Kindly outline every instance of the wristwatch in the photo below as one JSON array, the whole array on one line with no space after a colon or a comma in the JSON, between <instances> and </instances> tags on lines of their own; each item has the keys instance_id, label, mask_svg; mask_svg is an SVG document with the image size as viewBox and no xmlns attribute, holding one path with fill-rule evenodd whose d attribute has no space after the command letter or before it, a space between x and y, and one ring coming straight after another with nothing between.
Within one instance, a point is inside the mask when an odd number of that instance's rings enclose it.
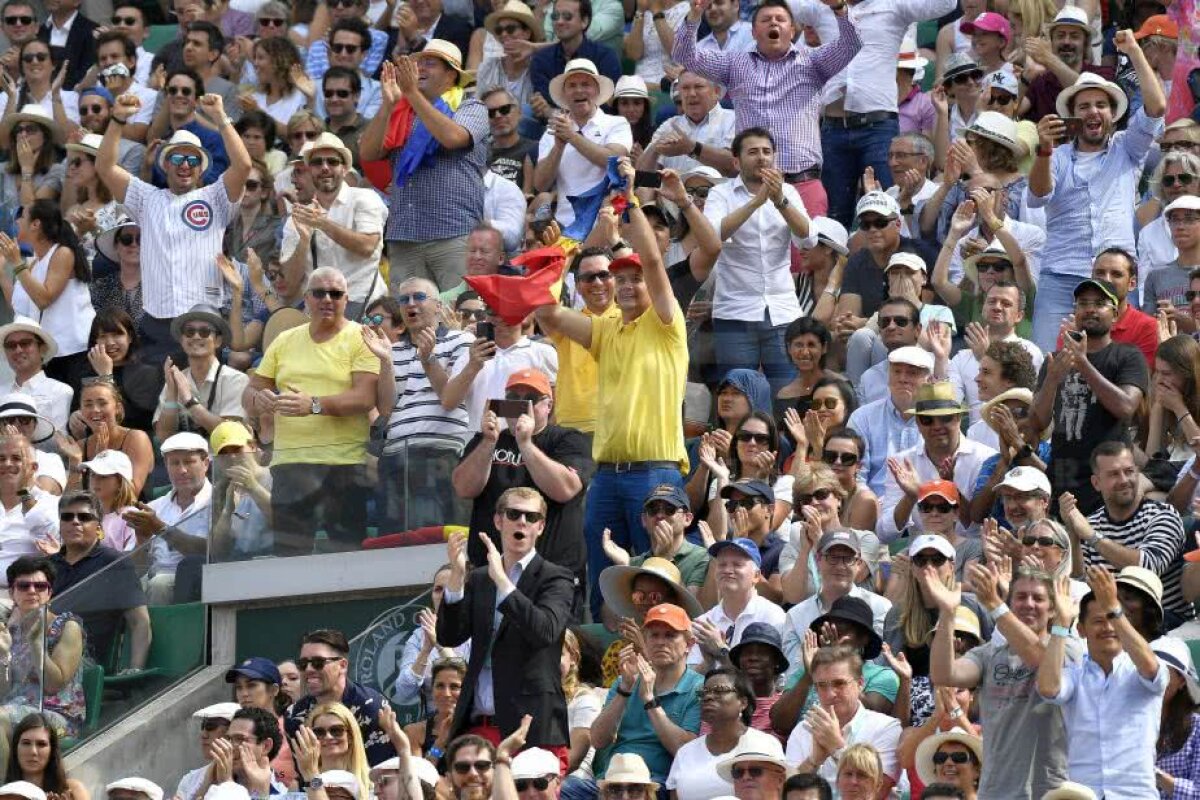
<instances>
[{"instance_id":1,"label":"wristwatch","mask_svg":"<svg viewBox=\"0 0 1200 800\"><path fill-rule=\"evenodd\" d=\"M314 396L311 399L311 413L314 415L319 415L323 413L320 397Z\"/></svg>"},{"instance_id":2,"label":"wristwatch","mask_svg":"<svg viewBox=\"0 0 1200 800\"><path fill-rule=\"evenodd\" d=\"M696 141L691 151L691 156L694 158L699 158L701 154L703 147L703 143L699 141Z\"/></svg>"},{"instance_id":3,"label":"wristwatch","mask_svg":"<svg viewBox=\"0 0 1200 800\"><path fill-rule=\"evenodd\" d=\"M320 775L318 775L313 777L309 782L308 780L307 788L312 789L319 789L323 788L324 784L323 780Z\"/></svg>"},{"instance_id":4,"label":"wristwatch","mask_svg":"<svg viewBox=\"0 0 1200 800\"><path fill-rule=\"evenodd\" d=\"M1115 620L1124 617L1125 613L1123 607L1118 606L1116 609L1111 610L1106 613L1106 618L1110 620Z\"/></svg>"},{"instance_id":5,"label":"wristwatch","mask_svg":"<svg viewBox=\"0 0 1200 800\"><path fill-rule=\"evenodd\" d=\"M200 404L200 401L194 396L183 404L185 409L190 409Z\"/></svg>"},{"instance_id":6,"label":"wristwatch","mask_svg":"<svg viewBox=\"0 0 1200 800\"><path fill-rule=\"evenodd\" d=\"M777 209L781 211L787 208L790 204L790 200L785 196L780 202L774 204Z\"/></svg>"},{"instance_id":7,"label":"wristwatch","mask_svg":"<svg viewBox=\"0 0 1200 800\"><path fill-rule=\"evenodd\" d=\"M665 19L666 17L665 13L660 11L661 12L656 12L652 14L652 19L656 21L658 20Z\"/></svg>"},{"instance_id":8,"label":"wristwatch","mask_svg":"<svg viewBox=\"0 0 1200 800\"><path fill-rule=\"evenodd\" d=\"M647 711L660 707L659 698L655 697L650 700L644 703L644 709Z\"/></svg>"}]
</instances>

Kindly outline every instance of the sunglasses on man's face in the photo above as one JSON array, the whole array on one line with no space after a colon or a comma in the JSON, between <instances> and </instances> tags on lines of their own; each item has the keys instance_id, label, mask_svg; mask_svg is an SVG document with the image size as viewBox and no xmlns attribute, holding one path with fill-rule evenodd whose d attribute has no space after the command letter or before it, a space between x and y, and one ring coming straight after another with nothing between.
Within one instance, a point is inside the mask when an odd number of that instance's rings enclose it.
<instances>
[{"instance_id":1,"label":"sunglasses on man's face","mask_svg":"<svg viewBox=\"0 0 1200 800\"><path fill-rule=\"evenodd\" d=\"M82 105L79 107L79 111L82 116L103 114L102 113L106 110L104 105L98 104L91 104L87 105Z\"/></svg>"},{"instance_id":2,"label":"sunglasses on man's face","mask_svg":"<svg viewBox=\"0 0 1200 800\"><path fill-rule=\"evenodd\" d=\"M746 777L753 779L760 779L766 772L766 768L761 766L750 766L746 767L739 765L734 765L730 771L731 777L735 780L740 780Z\"/></svg>"},{"instance_id":3,"label":"sunglasses on man's face","mask_svg":"<svg viewBox=\"0 0 1200 800\"><path fill-rule=\"evenodd\" d=\"M918 415L917 419L919 426L926 427L930 427L940 423L950 424L958 422L958 414L950 414L948 415Z\"/></svg>"},{"instance_id":4,"label":"sunglasses on man's face","mask_svg":"<svg viewBox=\"0 0 1200 800\"><path fill-rule=\"evenodd\" d=\"M539 792L546 791L550 784L551 778L542 777L527 779L518 779L514 780L515 787L518 793L522 793L532 788Z\"/></svg>"},{"instance_id":5,"label":"sunglasses on man's face","mask_svg":"<svg viewBox=\"0 0 1200 800\"><path fill-rule=\"evenodd\" d=\"M184 326L181 331L183 338L198 338L205 339L209 338L214 334L214 330L208 326Z\"/></svg>"},{"instance_id":6,"label":"sunglasses on man's face","mask_svg":"<svg viewBox=\"0 0 1200 800\"><path fill-rule=\"evenodd\" d=\"M869 229L882 230L888 228L894 221L888 218L877 218L871 219L859 219L859 227L864 230L871 230Z\"/></svg>"},{"instance_id":7,"label":"sunglasses on man's face","mask_svg":"<svg viewBox=\"0 0 1200 800\"><path fill-rule=\"evenodd\" d=\"M133 27L139 24L139 20L137 17L129 16L114 16L112 19L112 25L120 27Z\"/></svg>"},{"instance_id":8,"label":"sunglasses on man's face","mask_svg":"<svg viewBox=\"0 0 1200 800\"><path fill-rule=\"evenodd\" d=\"M352 93L350 89L324 89L324 95L326 99L331 99L335 98L342 99L346 99L350 97Z\"/></svg>"},{"instance_id":9,"label":"sunglasses on man's face","mask_svg":"<svg viewBox=\"0 0 1200 800\"><path fill-rule=\"evenodd\" d=\"M516 522L523 518L530 523L535 524L543 520L544 516L541 512L521 509L509 508L504 510L504 517L510 521Z\"/></svg>"},{"instance_id":10,"label":"sunglasses on man's face","mask_svg":"<svg viewBox=\"0 0 1200 800\"><path fill-rule=\"evenodd\" d=\"M516 105L509 103L493 108L488 108L488 117L492 119L510 114Z\"/></svg>"},{"instance_id":11,"label":"sunglasses on man's face","mask_svg":"<svg viewBox=\"0 0 1200 800\"><path fill-rule=\"evenodd\" d=\"M990 260L977 262L976 267L978 272L983 273L994 273L999 274L1012 267L1009 262L998 260L992 261Z\"/></svg>"},{"instance_id":12,"label":"sunglasses on man's face","mask_svg":"<svg viewBox=\"0 0 1200 800\"><path fill-rule=\"evenodd\" d=\"M914 323L911 317L897 315L893 316L881 316L878 317L879 328L884 329L893 326L903 329Z\"/></svg>"},{"instance_id":13,"label":"sunglasses on man's face","mask_svg":"<svg viewBox=\"0 0 1200 800\"><path fill-rule=\"evenodd\" d=\"M762 498L752 497L745 497L738 499L726 499L725 506L728 513L733 513L739 508L749 511L762 502Z\"/></svg>"},{"instance_id":14,"label":"sunglasses on man's face","mask_svg":"<svg viewBox=\"0 0 1200 800\"><path fill-rule=\"evenodd\" d=\"M279 18L258 18L257 22L262 27L281 27L286 24L286 20Z\"/></svg>"},{"instance_id":15,"label":"sunglasses on man's face","mask_svg":"<svg viewBox=\"0 0 1200 800\"><path fill-rule=\"evenodd\" d=\"M296 660L296 664L301 671L306 670L310 665L314 670L321 671L327 664L341 661L343 657L302 657Z\"/></svg>"},{"instance_id":16,"label":"sunglasses on man's face","mask_svg":"<svg viewBox=\"0 0 1200 800\"><path fill-rule=\"evenodd\" d=\"M4 24L11 26L24 26L33 24L34 20L33 16L16 15L18 16L8 16L4 17Z\"/></svg>"},{"instance_id":17,"label":"sunglasses on man's face","mask_svg":"<svg viewBox=\"0 0 1200 800\"><path fill-rule=\"evenodd\" d=\"M201 156L192 154L172 153L167 159L168 163L172 166L178 167L186 164L190 168L198 168L202 162Z\"/></svg>"},{"instance_id":18,"label":"sunglasses on man's face","mask_svg":"<svg viewBox=\"0 0 1200 800\"><path fill-rule=\"evenodd\" d=\"M924 501L918 504L919 510L923 513L935 513L948 514L955 511L956 506L946 502L934 502Z\"/></svg>"},{"instance_id":19,"label":"sunglasses on man's face","mask_svg":"<svg viewBox=\"0 0 1200 800\"><path fill-rule=\"evenodd\" d=\"M964 85L970 83L977 83L982 77L982 73L973 72L969 72L953 76L954 77L944 81L944 83L951 83L956 86Z\"/></svg>"},{"instance_id":20,"label":"sunglasses on man's face","mask_svg":"<svg viewBox=\"0 0 1200 800\"><path fill-rule=\"evenodd\" d=\"M942 752L935 753L932 757L932 760L935 765L940 765L949 760L956 764L961 765L966 764L971 761L971 756L968 752L957 751L952 753Z\"/></svg>"},{"instance_id":21,"label":"sunglasses on man's face","mask_svg":"<svg viewBox=\"0 0 1200 800\"><path fill-rule=\"evenodd\" d=\"M494 762L486 760L478 760L474 761L457 761L453 764L453 768L456 773L460 775L468 775L472 770L479 774L483 774L491 771Z\"/></svg>"},{"instance_id":22,"label":"sunglasses on man's face","mask_svg":"<svg viewBox=\"0 0 1200 800\"><path fill-rule=\"evenodd\" d=\"M194 87L173 85L167 87L167 93L171 96L193 97L195 91Z\"/></svg>"},{"instance_id":23,"label":"sunglasses on man's face","mask_svg":"<svg viewBox=\"0 0 1200 800\"><path fill-rule=\"evenodd\" d=\"M478 321L486 319L487 315L487 309L476 309L460 308L458 314L465 320L470 319Z\"/></svg>"},{"instance_id":24,"label":"sunglasses on man's face","mask_svg":"<svg viewBox=\"0 0 1200 800\"><path fill-rule=\"evenodd\" d=\"M583 283L602 282L610 280L613 277L611 271L605 270L588 273L582 273L578 275L578 282Z\"/></svg>"},{"instance_id":25,"label":"sunglasses on man's face","mask_svg":"<svg viewBox=\"0 0 1200 800\"><path fill-rule=\"evenodd\" d=\"M330 298L336 301L341 300L346 296L346 292L343 290L319 288L310 289L310 293L315 299L322 300Z\"/></svg>"},{"instance_id":26,"label":"sunglasses on man's face","mask_svg":"<svg viewBox=\"0 0 1200 800\"><path fill-rule=\"evenodd\" d=\"M330 50L337 54L353 54L359 52L361 49L361 45L357 44L341 43L335 43L330 45Z\"/></svg>"},{"instance_id":27,"label":"sunglasses on man's face","mask_svg":"<svg viewBox=\"0 0 1200 800\"><path fill-rule=\"evenodd\" d=\"M77 521L80 523L89 523L96 522L98 519L95 514L88 512L60 512L60 522L67 523L72 523Z\"/></svg>"}]
</instances>

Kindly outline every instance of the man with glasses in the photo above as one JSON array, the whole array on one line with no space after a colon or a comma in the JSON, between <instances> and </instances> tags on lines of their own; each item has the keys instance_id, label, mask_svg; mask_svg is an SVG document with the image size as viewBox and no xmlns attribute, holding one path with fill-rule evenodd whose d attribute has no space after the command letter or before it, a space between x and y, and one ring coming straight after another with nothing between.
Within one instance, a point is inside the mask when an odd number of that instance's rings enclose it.
<instances>
[{"instance_id":1,"label":"man with glasses","mask_svg":"<svg viewBox=\"0 0 1200 800\"><path fill-rule=\"evenodd\" d=\"M146 23L145 11L139 6L119 2L114 5L110 29L121 32L135 43L137 60L134 72L134 80L143 86L147 85L151 76L151 69L155 55L146 50L143 46L149 35L149 27Z\"/></svg>"},{"instance_id":2,"label":"man with glasses","mask_svg":"<svg viewBox=\"0 0 1200 800\"><path fill-rule=\"evenodd\" d=\"M360 137L369 120L359 112L358 108L363 86L363 76L356 70L336 66L330 68L322 79L321 92L323 96L327 127L330 133L338 137L350 151L355 169L360 169L361 164L358 152Z\"/></svg>"},{"instance_id":3,"label":"man with glasses","mask_svg":"<svg viewBox=\"0 0 1200 800\"><path fill-rule=\"evenodd\" d=\"M738 171L738 165L732 153L731 148L735 133L735 112L719 105L721 86L696 72L684 71L676 81L681 113L669 119L658 128L651 142L638 160L637 167L643 170L672 169L682 174L701 165L712 167L724 176Z\"/></svg>"},{"instance_id":4,"label":"man with glasses","mask_svg":"<svg viewBox=\"0 0 1200 800\"><path fill-rule=\"evenodd\" d=\"M895 183L885 191L897 200L901 214L901 236L912 236L911 231L917 230L919 217L925 204L937 191L938 184L929 178L935 159L935 150L932 142L924 133L913 131L899 134L890 143L887 156L889 168Z\"/></svg>"},{"instance_id":5,"label":"man with glasses","mask_svg":"<svg viewBox=\"0 0 1200 800\"><path fill-rule=\"evenodd\" d=\"M1128 425L1134 418L1150 385L1146 361L1135 346L1113 341L1111 334L1117 312L1118 296L1111 282L1087 278L1074 289L1074 319L1060 323L1061 349L1044 362L1031 410L1031 422L1038 431L1053 425L1051 444L1053 456L1048 472L1055 494L1074 493L1081 511L1088 515L1098 508L1102 500L1092 481L1088 462L1095 448L1104 441L1129 441Z\"/></svg>"},{"instance_id":6,"label":"man with glasses","mask_svg":"<svg viewBox=\"0 0 1200 800\"><path fill-rule=\"evenodd\" d=\"M305 695L288 709L285 721L285 733L293 741L301 725L307 725L308 715L316 706L331 703L341 703L350 710L359 726L368 764L379 764L396 755L385 730L379 726L379 712L388 702L377 690L350 680L348 658L350 647L344 632L334 629L317 629L304 634L296 664L303 677Z\"/></svg>"},{"instance_id":7,"label":"man with glasses","mask_svg":"<svg viewBox=\"0 0 1200 800\"><path fill-rule=\"evenodd\" d=\"M500 540L492 512L500 498L509 488L523 486L538 490L546 498L547 515L537 549L544 558L580 576L586 575L587 549L582 535L583 499L594 468L589 440L579 431L551 423L555 399L548 376L537 368L515 371L506 382L503 400L527 407L519 415L500 417L491 407L485 412L482 429L467 445L453 475L454 492L461 498L473 502L469 530ZM480 539L472 538L468 545L468 555L475 567L485 565L487 552ZM576 619L582 616L585 580L576 581Z\"/></svg>"},{"instance_id":8,"label":"man with glasses","mask_svg":"<svg viewBox=\"0 0 1200 800\"><path fill-rule=\"evenodd\" d=\"M497 765L504 765L495 773L493 798L500 800L558 800L561 782L558 758L552 753L540 748L533 747L523 750L511 759L511 764L502 758L497 760Z\"/></svg>"},{"instance_id":9,"label":"man with glasses","mask_svg":"<svg viewBox=\"0 0 1200 800\"><path fill-rule=\"evenodd\" d=\"M220 307L224 286L215 258L222 252L224 232L234 215L253 164L218 95L204 95L197 106L194 96L200 85L194 72L176 72L167 78L170 119L188 128L176 131L158 151L155 164L165 173L167 189L156 188L131 174L117 164L124 125L142 106L137 98L126 94L117 100L97 156L95 170L117 202L122 203L142 230L141 267L144 315L140 323L142 338L141 357L154 364L172 349L171 320L200 303ZM228 167L211 184L203 185L205 171L218 160L204 142L216 136L228 158ZM195 118L197 107L215 132L200 125ZM199 135L191 131L193 127L204 131Z\"/></svg>"},{"instance_id":10,"label":"man with glasses","mask_svg":"<svg viewBox=\"0 0 1200 800\"><path fill-rule=\"evenodd\" d=\"M451 735L475 733L494 743L518 730L525 715L533 716L525 740L531 745L552 750L565 768L569 738L566 703L561 688L560 658L564 631L571 617L576 575L542 557L535 548L546 526L547 504L537 489L514 487L499 495L492 521L499 533L500 547L486 534L475 534L485 547L486 565L468 570L467 533L450 533L448 551L451 573L437 615L437 642L453 648L470 639L472 644L468 672L456 706Z\"/></svg>"},{"instance_id":11,"label":"man with glasses","mask_svg":"<svg viewBox=\"0 0 1200 800\"><path fill-rule=\"evenodd\" d=\"M876 320L879 330L879 340L888 354L904 347L919 347L922 328L919 309L915 303L906 297L897 296L887 298L880 307ZM864 371L858 382L856 392L860 406L887 397L890 363L885 357Z\"/></svg>"},{"instance_id":12,"label":"man with glasses","mask_svg":"<svg viewBox=\"0 0 1200 800\"><path fill-rule=\"evenodd\" d=\"M861 696L864 685L862 656L849 645L835 645L821 648L812 658L811 672L819 703L810 708L803 724L796 725L786 743L786 757L790 763L799 765L799 772L815 772L831 783L836 781L838 756L845 747L859 743L870 744L878 752L882 765L882 788L889 791L900 775L897 748L901 731L900 722L894 717L871 710L862 705Z\"/></svg>"},{"instance_id":13,"label":"man with glasses","mask_svg":"<svg viewBox=\"0 0 1200 800\"><path fill-rule=\"evenodd\" d=\"M103 135L108 126L112 108L115 103L115 96L105 88L98 86L82 89L78 93L78 115L82 132ZM118 165L131 174L139 174L145 159L146 149L144 144L122 137L119 142Z\"/></svg>"},{"instance_id":14,"label":"man with glasses","mask_svg":"<svg viewBox=\"0 0 1200 800\"><path fill-rule=\"evenodd\" d=\"M229 165L229 155L221 135L207 125L200 123L197 113L204 83L198 72L185 67L167 73L164 88L159 94L153 120L147 133L150 140L169 139L178 131L188 131L198 139L202 148L209 156L208 166L204 169L201 180L204 185L213 184ZM154 162L147 178L157 187L169 186L163 167ZM138 111L122 116L125 124L137 118L143 109L139 98ZM139 171L131 174L146 178L145 163ZM114 114L124 114L115 108L109 118L111 123ZM123 127L121 133L122 139L128 138ZM148 161L153 154L147 154Z\"/></svg>"},{"instance_id":15,"label":"man with glasses","mask_svg":"<svg viewBox=\"0 0 1200 800\"><path fill-rule=\"evenodd\" d=\"M369 430L369 411L376 406L380 358L367 347L364 327L345 318L348 295L346 278L338 268L326 266L312 271L307 282L305 302L311 323L283 332L268 348L242 399L249 415L268 414L274 415L275 451L271 467L273 484L272 503L276 555L312 554L316 531L325 528L328 550L357 550L365 534L368 491L364 467Z\"/></svg>"},{"instance_id":16,"label":"man with glasses","mask_svg":"<svg viewBox=\"0 0 1200 800\"><path fill-rule=\"evenodd\" d=\"M452 384L448 384L443 400L444 404L466 401L470 431L480 431L490 401L503 397L510 377L521 370L539 370L548 376L551 386L556 382L558 367L557 352L549 343L528 337L525 325L510 325L489 308L486 320L493 332L492 339L476 338L472 345L472 359Z\"/></svg>"},{"instance_id":17,"label":"man with glasses","mask_svg":"<svg viewBox=\"0 0 1200 800\"><path fill-rule=\"evenodd\" d=\"M952 481L957 488L960 498L957 530L960 535L968 535L978 529L970 520L968 505L984 461L995 454L996 450L962 436L961 421L967 410L956 397L953 385L947 382L921 384L916 393L914 406L909 412L916 418L922 443L887 459L887 469L876 532L882 542L887 543L899 537L910 526L918 526L915 512L922 483L939 480Z\"/></svg>"},{"instance_id":18,"label":"man with glasses","mask_svg":"<svg viewBox=\"0 0 1200 800\"><path fill-rule=\"evenodd\" d=\"M593 5L591 0L554 0L549 18L551 22L556 43L536 51L530 60L529 75L534 94L531 101L532 110L539 121L546 122L559 104L551 100L550 83L552 79L564 73L569 61L586 59L594 65L597 71L615 84L622 76L622 67L617 53L611 48L586 35L593 18Z\"/></svg>"},{"instance_id":19,"label":"man with glasses","mask_svg":"<svg viewBox=\"0 0 1200 800\"><path fill-rule=\"evenodd\" d=\"M36 38L38 30L38 19L32 6L25 0L10 0L4 4L0 13L1 30L9 46L0 57L0 64L13 80L21 80L21 74L19 61L20 51L24 44Z\"/></svg>"},{"instance_id":20,"label":"man with glasses","mask_svg":"<svg viewBox=\"0 0 1200 800\"><path fill-rule=\"evenodd\" d=\"M739 742L731 753L716 763L716 773L733 786L733 796L739 800L781 800L784 785L790 770L790 764L786 761L780 740L774 736L751 729Z\"/></svg>"},{"instance_id":21,"label":"man with glasses","mask_svg":"<svg viewBox=\"0 0 1200 800\"><path fill-rule=\"evenodd\" d=\"M360 87L357 93L356 110L365 118L372 118L378 113L382 102L380 83L363 71L363 64L372 42L370 26L361 18L341 19L334 23L329 32L329 70L338 67L353 71L360 78ZM315 113L323 118L327 116L327 99L323 93L318 93L314 109Z\"/></svg>"},{"instance_id":22,"label":"man with glasses","mask_svg":"<svg viewBox=\"0 0 1200 800\"><path fill-rule=\"evenodd\" d=\"M705 582L711 557L706 549L687 540L686 533L694 519L687 493L681 488L666 483L657 487L648 495L643 506L642 522L650 541L650 550L633 556L609 540L605 543L604 552L613 564L640 567L650 558L660 558L672 562L679 571L681 583L697 595Z\"/></svg>"},{"instance_id":23,"label":"man with glasses","mask_svg":"<svg viewBox=\"0 0 1200 800\"><path fill-rule=\"evenodd\" d=\"M445 488L469 434L463 393L454 390L474 353L471 334L442 324L443 306L431 281L414 277L400 284L395 300L400 308L397 318L404 329L390 345L375 333L366 336L370 349L379 359L380 370L376 406L380 415L388 418L385 443L379 464L379 495L382 528L388 531L400 531L427 525L465 522L467 509Z\"/></svg>"},{"instance_id":24,"label":"man with glasses","mask_svg":"<svg viewBox=\"0 0 1200 800\"><path fill-rule=\"evenodd\" d=\"M446 748L447 771L454 800L489 800L493 795L494 765L497 758L496 744L478 735L467 734L455 738Z\"/></svg>"},{"instance_id":25,"label":"man with glasses","mask_svg":"<svg viewBox=\"0 0 1200 800\"><path fill-rule=\"evenodd\" d=\"M164 366L165 381L154 416L155 435L162 441L180 430L197 432L206 436L225 419L242 419L245 415L242 405L242 397L249 380L245 374L219 362L217 356L221 347L229 338L229 325L216 309L206 305L198 305L172 321L172 334L187 357L187 366L182 370L168 358Z\"/></svg>"},{"instance_id":26,"label":"man with glasses","mask_svg":"<svg viewBox=\"0 0 1200 800\"><path fill-rule=\"evenodd\" d=\"M1141 304L1143 313L1156 316L1164 311L1181 333L1194 333L1200 326L1191 313L1191 303L1186 297L1190 284L1190 274L1200 266L1200 195L1185 194L1170 203L1162 213L1178 255L1173 263L1151 271L1146 277Z\"/></svg>"},{"instance_id":27,"label":"man with glasses","mask_svg":"<svg viewBox=\"0 0 1200 800\"><path fill-rule=\"evenodd\" d=\"M325 37L317 35L317 30L314 26L310 32L304 72L315 82L319 82L331 64L329 44ZM390 48L388 32L370 27L370 46L361 64L362 72L369 75L375 74L386 59ZM327 18L334 24L347 19L359 19L365 21L368 7L366 0L322 0L320 4L328 14Z\"/></svg>"},{"instance_id":28,"label":"man with glasses","mask_svg":"<svg viewBox=\"0 0 1200 800\"><path fill-rule=\"evenodd\" d=\"M887 457L892 453L908 449L920 441L916 419L908 415L919 386L924 385L932 374L934 367L934 356L919 346L903 346L888 354L888 393L883 398L859 407L850 416L846 424L863 438L864 447L859 459L866 469L865 479L875 496L883 496Z\"/></svg>"},{"instance_id":29,"label":"man with glasses","mask_svg":"<svg viewBox=\"0 0 1200 800\"><path fill-rule=\"evenodd\" d=\"M270 766L281 748L283 740L278 720L272 712L262 708L249 707L241 709L234 714L225 737L213 741L212 749L214 758L210 785L215 786L231 781L245 788L252 797L265 797L286 794L288 790L276 777Z\"/></svg>"},{"instance_id":30,"label":"man with glasses","mask_svg":"<svg viewBox=\"0 0 1200 800\"><path fill-rule=\"evenodd\" d=\"M509 91L501 86L485 91L480 98L487 108L491 137L487 161L490 170L522 187L527 193L532 191L533 169L533 159L536 155L537 142L520 135L519 126L522 116L521 105Z\"/></svg>"},{"instance_id":31,"label":"man with glasses","mask_svg":"<svg viewBox=\"0 0 1200 800\"><path fill-rule=\"evenodd\" d=\"M352 155L337 136L325 131L301 150L302 159L310 171L316 191L311 204L295 204L283 229L280 251L281 265L287 272L290 281L300 282L304 276L323 266L335 266L345 278L349 294L345 307L346 319L357 320L368 303L386 294L385 282L379 271L380 258L383 251L383 231L388 209L373 188L349 186L344 178L352 166Z\"/></svg>"},{"instance_id":32,"label":"man with glasses","mask_svg":"<svg viewBox=\"0 0 1200 800\"><path fill-rule=\"evenodd\" d=\"M16 393L29 396L34 402L37 412L51 422L55 430L66 431L75 392L66 384L48 377L42 366L57 353L57 345L52 336L33 320L18 316L12 322L0 327L0 341L3 345L5 359L13 377L2 388L5 395Z\"/></svg>"}]
</instances>

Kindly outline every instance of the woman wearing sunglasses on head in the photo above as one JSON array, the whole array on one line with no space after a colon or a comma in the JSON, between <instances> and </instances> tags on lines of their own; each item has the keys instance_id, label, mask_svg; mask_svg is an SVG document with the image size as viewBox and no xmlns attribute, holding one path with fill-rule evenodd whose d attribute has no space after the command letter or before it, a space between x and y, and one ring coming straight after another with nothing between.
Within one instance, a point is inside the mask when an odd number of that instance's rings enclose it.
<instances>
[{"instance_id":1,"label":"woman wearing sunglasses on head","mask_svg":"<svg viewBox=\"0 0 1200 800\"><path fill-rule=\"evenodd\" d=\"M796 450L791 459L812 460L821 458L828 432L845 425L847 420L859 405L853 386L840 375L827 374L815 381L809 397L805 400L809 408L803 412L797 407L784 409L782 423L796 444ZM776 406L777 411L781 400L777 397Z\"/></svg>"},{"instance_id":2,"label":"woman wearing sunglasses on head","mask_svg":"<svg viewBox=\"0 0 1200 800\"><path fill-rule=\"evenodd\" d=\"M358 800L369 800L370 791L369 768L359 726L353 713L341 703L318 704L308 715L307 724L300 727L293 742L293 750L302 784L307 785L319 774L333 770L343 770L355 776L360 790Z\"/></svg>"}]
</instances>

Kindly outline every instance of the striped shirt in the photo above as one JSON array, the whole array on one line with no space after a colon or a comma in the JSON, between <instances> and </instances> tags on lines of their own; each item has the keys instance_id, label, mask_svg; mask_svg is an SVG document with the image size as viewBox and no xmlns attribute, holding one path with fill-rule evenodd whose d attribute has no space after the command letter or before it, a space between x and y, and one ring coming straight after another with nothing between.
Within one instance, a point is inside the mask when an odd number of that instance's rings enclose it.
<instances>
[{"instance_id":1,"label":"striped shirt","mask_svg":"<svg viewBox=\"0 0 1200 800\"><path fill-rule=\"evenodd\" d=\"M687 20L677 30L672 56L677 63L726 87L735 110L737 131L757 126L770 130L776 141L776 167L786 172L794 172L822 165L822 155L818 122L822 85L849 64L861 47L858 31L847 17L839 17L839 39L812 50L804 50L794 45L782 59L766 59L756 48L748 52L700 51L695 44L698 24Z\"/></svg>"},{"instance_id":2,"label":"striped shirt","mask_svg":"<svg viewBox=\"0 0 1200 800\"><path fill-rule=\"evenodd\" d=\"M395 403L389 420L385 453L401 452L405 443L441 443L460 450L469 437L467 408L464 401L451 411L444 409L419 360L416 347L406 334L392 344L394 378L396 387ZM433 356L451 379L468 365L470 344L475 340L470 333L441 326L438 330Z\"/></svg>"},{"instance_id":3,"label":"striped shirt","mask_svg":"<svg viewBox=\"0 0 1200 800\"><path fill-rule=\"evenodd\" d=\"M1181 517L1173 506L1144 498L1134 515L1123 523L1112 520L1104 506L1089 516L1088 520L1097 536L1137 551L1140 555L1139 566L1150 570L1160 577L1163 585L1163 606L1186 619L1191 619L1195 613L1192 605L1184 600L1181 588L1182 556L1185 549L1186 537ZM1115 567L1103 558L1093 543L1083 542L1082 552L1087 564L1107 567L1115 573Z\"/></svg>"},{"instance_id":4,"label":"striped shirt","mask_svg":"<svg viewBox=\"0 0 1200 800\"><path fill-rule=\"evenodd\" d=\"M330 67L329 60L328 42L322 39L312 43L306 57L305 71L312 80L319 85L324 75ZM375 29L370 29L371 43L369 50L360 67L361 72L365 75L373 75L380 67L386 55L388 37L386 33Z\"/></svg>"},{"instance_id":5,"label":"striped shirt","mask_svg":"<svg viewBox=\"0 0 1200 800\"><path fill-rule=\"evenodd\" d=\"M132 177L126 192L124 205L142 230L141 283L144 312L156 318L169 319L184 313L197 304L209 304L220 308L223 303L223 282L214 259L222 252L224 232L236 213L236 203L229 198L223 179L180 196Z\"/></svg>"}]
</instances>

